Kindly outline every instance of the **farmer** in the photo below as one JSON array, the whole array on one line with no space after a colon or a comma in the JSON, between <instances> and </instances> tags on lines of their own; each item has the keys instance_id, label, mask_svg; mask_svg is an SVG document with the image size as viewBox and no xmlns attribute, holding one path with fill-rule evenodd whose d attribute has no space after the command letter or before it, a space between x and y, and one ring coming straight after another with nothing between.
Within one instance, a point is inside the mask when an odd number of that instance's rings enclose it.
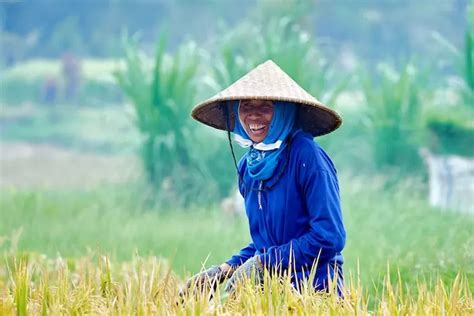
<instances>
[{"instance_id":1,"label":"farmer","mask_svg":"<svg viewBox=\"0 0 474 316\"><path fill-rule=\"evenodd\" d=\"M225 290L233 294L239 281L252 275L254 281L261 284L265 269L270 273L291 270L292 285L298 290L303 280L309 280L311 269L315 267L313 286L316 291L327 291L330 282L334 280L341 295L343 258L341 252L345 244L345 231L341 212L338 181L335 168L330 158L318 144L313 141L313 137L329 133L338 128L341 123L339 115L308 94L274 63L269 60L256 68L217 95L197 105L192 112L193 118L212 127L227 131L232 154L239 178L238 188L244 198L251 236L251 242L225 262L200 273L188 280L188 287L193 282L200 284L211 282L219 283L229 278ZM236 142L249 150L237 164L235 158L230 133L233 133Z\"/></svg>"}]
</instances>

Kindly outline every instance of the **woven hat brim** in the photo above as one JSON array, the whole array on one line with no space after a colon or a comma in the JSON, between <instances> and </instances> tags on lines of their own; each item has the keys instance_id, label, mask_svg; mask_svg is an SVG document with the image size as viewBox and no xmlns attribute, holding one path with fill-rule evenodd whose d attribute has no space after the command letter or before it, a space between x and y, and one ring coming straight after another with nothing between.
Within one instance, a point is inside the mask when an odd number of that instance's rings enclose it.
<instances>
[{"instance_id":1,"label":"woven hat brim","mask_svg":"<svg viewBox=\"0 0 474 316\"><path fill-rule=\"evenodd\" d=\"M292 102L299 106L298 117L298 122L301 128L315 136L319 136L332 132L340 126L342 121L338 114L312 96L300 86L277 65L272 60L269 60L259 65L225 89L209 99L198 104L192 111L192 117L197 120L203 123L221 130L225 130L226 126L225 111L221 104L226 104L233 100L260 100L283 101ZM233 129L234 115L231 108L227 108L227 112L233 116L229 121L231 130Z\"/></svg>"},{"instance_id":2,"label":"woven hat brim","mask_svg":"<svg viewBox=\"0 0 474 316\"><path fill-rule=\"evenodd\" d=\"M325 105L319 102L311 102L307 100L303 100L296 98L279 98L274 96L270 97L260 96L250 96L231 96L211 99L200 103L192 110L192 117L202 123L220 130L226 130L227 125L223 106L228 106L229 119L230 123L230 130L234 129L235 116L230 105L225 101L242 100L259 100L282 101L292 102L299 107L297 120L299 125L302 129L315 137L324 135L330 133L335 130L341 125L342 121L341 117L334 111Z\"/></svg>"}]
</instances>

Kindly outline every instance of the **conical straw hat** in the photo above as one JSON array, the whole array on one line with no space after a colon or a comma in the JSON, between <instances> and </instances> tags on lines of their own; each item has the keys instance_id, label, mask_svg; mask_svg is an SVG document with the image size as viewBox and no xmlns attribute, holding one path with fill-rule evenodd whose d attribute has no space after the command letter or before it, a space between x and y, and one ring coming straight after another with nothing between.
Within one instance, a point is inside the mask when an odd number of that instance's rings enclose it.
<instances>
[{"instance_id":1,"label":"conical straw hat","mask_svg":"<svg viewBox=\"0 0 474 316\"><path fill-rule=\"evenodd\" d=\"M330 133L336 129L341 125L342 121L340 117L336 112L325 105L312 96L302 88L279 67L273 61L269 60L255 68L228 87L211 98L200 103L195 106L192 111L192 117L197 120L205 124L218 129L226 130L226 118L223 106L230 105L227 101L236 100L251 100L256 99L261 100L284 101L294 102L299 107L298 116L298 120L301 128L314 136L318 136ZM230 128L233 129L234 119L234 114L230 107L227 110L230 115Z\"/></svg>"}]
</instances>

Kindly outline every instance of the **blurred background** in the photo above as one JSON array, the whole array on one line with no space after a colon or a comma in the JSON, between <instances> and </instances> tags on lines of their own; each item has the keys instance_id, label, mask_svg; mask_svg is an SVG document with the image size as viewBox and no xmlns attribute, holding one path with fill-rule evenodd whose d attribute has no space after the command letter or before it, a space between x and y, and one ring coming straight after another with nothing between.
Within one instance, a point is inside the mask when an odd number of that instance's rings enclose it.
<instances>
[{"instance_id":1,"label":"blurred background","mask_svg":"<svg viewBox=\"0 0 474 316\"><path fill-rule=\"evenodd\" d=\"M344 216L348 235L345 253L347 274L356 273L370 289L390 265L399 270L408 284L420 276L453 279L458 272L467 273L474 289L474 6L471 0L405 1L394 0L318 1L117 0L80 1L39 0L33 1L0 1L0 251L74 259L106 253L117 261L130 261L135 255L160 257L182 277L208 265L221 263L249 242L247 223L236 194L236 175L225 134L194 122L189 115L193 105L226 87L260 63L272 59L310 93L340 113L344 124L332 134L315 139L332 157L339 172Z\"/></svg>"}]
</instances>

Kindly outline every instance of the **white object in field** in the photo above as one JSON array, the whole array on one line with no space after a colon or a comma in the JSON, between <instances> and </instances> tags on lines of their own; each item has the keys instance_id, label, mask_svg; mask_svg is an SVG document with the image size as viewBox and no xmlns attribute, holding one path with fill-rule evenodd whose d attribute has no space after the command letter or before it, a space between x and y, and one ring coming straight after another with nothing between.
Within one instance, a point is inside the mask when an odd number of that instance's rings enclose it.
<instances>
[{"instance_id":1,"label":"white object in field","mask_svg":"<svg viewBox=\"0 0 474 316\"><path fill-rule=\"evenodd\" d=\"M453 155L436 155L430 152L426 149L422 149L420 153L428 167L429 175L429 192L430 204L433 206L470 214L474 214L474 158L468 157L464 157Z\"/></svg>"},{"instance_id":2,"label":"white object in field","mask_svg":"<svg viewBox=\"0 0 474 316\"><path fill-rule=\"evenodd\" d=\"M224 214L231 216L239 216L244 214L245 213L245 209L244 200L239 191L235 190L233 194L221 201L221 208Z\"/></svg>"}]
</instances>

